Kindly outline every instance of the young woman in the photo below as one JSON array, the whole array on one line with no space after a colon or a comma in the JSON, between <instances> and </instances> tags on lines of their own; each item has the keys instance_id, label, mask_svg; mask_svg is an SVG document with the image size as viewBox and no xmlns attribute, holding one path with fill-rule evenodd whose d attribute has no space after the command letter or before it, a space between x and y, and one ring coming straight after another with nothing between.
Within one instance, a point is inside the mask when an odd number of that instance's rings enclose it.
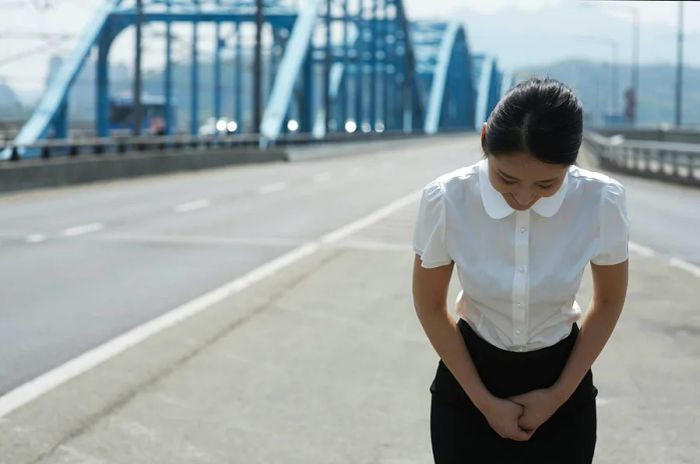
<instances>
[{"instance_id":1,"label":"young woman","mask_svg":"<svg viewBox=\"0 0 700 464\"><path fill-rule=\"evenodd\" d=\"M417 315L428 338L440 359L430 390L432 394L430 417L432 447L435 463L592 463L596 439L596 394L591 367L611 335L623 307L627 288L629 227L624 186L605 174L581 168L575 164L582 137L582 106L570 88L553 79L532 78L514 87L501 99L482 128L481 141L484 157L479 162L441 175L424 186L414 233L413 297ZM584 316L575 298L585 267L590 262L594 296ZM447 305L448 288L455 263L462 289L456 302L457 321L453 320Z\"/></svg>"}]
</instances>

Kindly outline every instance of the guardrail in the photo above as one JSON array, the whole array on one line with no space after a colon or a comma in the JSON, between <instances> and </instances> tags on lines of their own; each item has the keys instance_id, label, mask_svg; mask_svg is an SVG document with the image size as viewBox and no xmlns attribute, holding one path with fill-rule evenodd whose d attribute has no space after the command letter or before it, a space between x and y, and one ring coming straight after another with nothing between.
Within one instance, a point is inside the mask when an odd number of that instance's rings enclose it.
<instances>
[{"instance_id":1,"label":"guardrail","mask_svg":"<svg viewBox=\"0 0 700 464\"><path fill-rule=\"evenodd\" d=\"M99 155L110 153L122 154L140 152L191 150L208 150L220 148L249 147L260 147L260 135L256 133L226 134L206 136L181 135L76 139L50 139L24 145L7 144L2 151L8 154L5 161L18 161L22 159L50 158L61 156L78 156L82 154ZM387 139L411 136L426 136L423 132L407 133L401 130L379 132L339 133L331 132L320 138L312 134L304 133L283 133L275 140L274 145L279 146L325 142L342 142Z\"/></svg>"},{"instance_id":2,"label":"guardrail","mask_svg":"<svg viewBox=\"0 0 700 464\"><path fill-rule=\"evenodd\" d=\"M639 176L664 180L690 185L700 185L700 145L688 143L629 140L621 135L615 135L608 137L592 132L586 131L583 139L602 167L609 170L623 172Z\"/></svg>"}]
</instances>

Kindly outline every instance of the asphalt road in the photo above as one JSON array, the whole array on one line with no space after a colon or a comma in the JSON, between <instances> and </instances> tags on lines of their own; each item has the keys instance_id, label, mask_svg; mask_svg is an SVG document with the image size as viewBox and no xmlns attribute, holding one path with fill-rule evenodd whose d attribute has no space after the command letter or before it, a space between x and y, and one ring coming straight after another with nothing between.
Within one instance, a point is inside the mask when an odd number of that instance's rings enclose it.
<instances>
[{"instance_id":1,"label":"asphalt road","mask_svg":"<svg viewBox=\"0 0 700 464\"><path fill-rule=\"evenodd\" d=\"M475 136L444 136L439 139L382 143L381 150L365 144L299 150L299 162L240 166L223 169L37 191L0 197L0 281L2 285L0 304L0 394L133 327L183 303L299 245L415 189L439 174L479 160L479 148ZM696 239L700 226L700 190L612 173L627 186L632 241L662 253L700 265L700 245Z\"/></svg>"},{"instance_id":2,"label":"asphalt road","mask_svg":"<svg viewBox=\"0 0 700 464\"><path fill-rule=\"evenodd\" d=\"M47 394L0 421L0 462L25 462L374 462L389 463L430 462L427 440L427 388L436 359L413 314L410 302L410 245L415 209L407 207L224 302ZM441 173L479 160L477 137L454 135L373 146L327 147L300 152L298 162L246 166L19 194L0 198L0 394L104 342L256 268L294 248L367 215L414 191ZM692 440L697 423L698 348L697 276L680 267L674 257L698 264L700 249L696 242L700 190L613 174L627 186L634 260L628 303L616 333L594 369L600 393L600 462L694 462L699 443ZM590 277L586 275L581 295L590 297Z\"/></svg>"}]
</instances>

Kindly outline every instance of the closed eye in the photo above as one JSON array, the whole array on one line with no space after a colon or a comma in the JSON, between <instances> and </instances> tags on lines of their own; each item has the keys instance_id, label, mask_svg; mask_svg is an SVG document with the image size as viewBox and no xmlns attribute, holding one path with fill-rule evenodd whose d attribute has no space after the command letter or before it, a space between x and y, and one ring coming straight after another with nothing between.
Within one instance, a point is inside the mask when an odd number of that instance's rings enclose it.
<instances>
[{"instance_id":1,"label":"closed eye","mask_svg":"<svg viewBox=\"0 0 700 464\"><path fill-rule=\"evenodd\" d=\"M509 181L504 178L505 177L499 176L502 182L503 182L510 185L517 183L517 181ZM537 184L540 187L545 188L549 188L551 187L556 183L554 182L547 185Z\"/></svg>"}]
</instances>

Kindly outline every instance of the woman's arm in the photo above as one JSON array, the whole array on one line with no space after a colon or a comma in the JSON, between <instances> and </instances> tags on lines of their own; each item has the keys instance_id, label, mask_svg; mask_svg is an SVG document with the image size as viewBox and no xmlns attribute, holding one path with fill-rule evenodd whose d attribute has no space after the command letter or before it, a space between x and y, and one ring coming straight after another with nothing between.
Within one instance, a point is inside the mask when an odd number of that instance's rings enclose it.
<instances>
[{"instance_id":1,"label":"woman's arm","mask_svg":"<svg viewBox=\"0 0 700 464\"><path fill-rule=\"evenodd\" d=\"M584 317L576 342L567 362L559 378L552 388L562 404L571 396L584 376L600 353L607 342L618 320L624 305L628 283L628 259L623 262L612 265L596 265L590 262L593 284L593 297L590 305Z\"/></svg>"},{"instance_id":2,"label":"woman's arm","mask_svg":"<svg viewBox=\"0 0 700 464\"><path fill-rule=\"evenodd\" d=\"M520 441L528 440L534 431L527 431L519 426L518 419L523 413L524 407L510 400L493 396L484 385L474 365L459 328L449 313L447 305L447 296L454 263L429 269L421 267L421 257L416 255L414 260L413 279L413 295L415 308L420 322L434 349L476 407L480 410L493 430L502 437Z\"/></svg>"}]
</instances>

